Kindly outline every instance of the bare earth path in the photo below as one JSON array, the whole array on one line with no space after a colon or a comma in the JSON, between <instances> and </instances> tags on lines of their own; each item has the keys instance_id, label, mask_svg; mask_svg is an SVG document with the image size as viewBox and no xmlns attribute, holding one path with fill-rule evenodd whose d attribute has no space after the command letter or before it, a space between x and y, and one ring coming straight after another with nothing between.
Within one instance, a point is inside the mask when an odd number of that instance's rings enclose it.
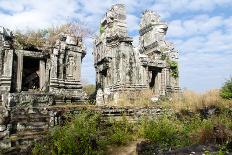
<instances>
[{"instance_id":1,"label":"bare earth path","mask_svg":"<svg viewBox=\"0 0 232 155\"><path fill-rule=\"evenodd\" d=\"M109 149L107 154L112 155L137 155L136 148L137 144L141 142L142 140L143 139L138 139L140 140L133 141L125 146L115 147L113 147Z\"/></svg>"}]
</instances>

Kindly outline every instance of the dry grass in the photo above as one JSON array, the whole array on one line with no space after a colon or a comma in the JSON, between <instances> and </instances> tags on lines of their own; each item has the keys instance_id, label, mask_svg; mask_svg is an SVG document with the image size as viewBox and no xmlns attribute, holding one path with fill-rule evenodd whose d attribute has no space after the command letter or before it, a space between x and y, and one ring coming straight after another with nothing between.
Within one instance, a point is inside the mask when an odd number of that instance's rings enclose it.
<instances>
[{"instance_id":1,"label":"dry grass","mask_svg":"<svg viewBox=\"0 0 232 155\"><path fill-rule=\"evenodd\" d=\"M232 108L232 100L226 100L222 99L219 95L219 90L215 89L213 90L211 90L204 93L198 93L191 91L188 90L184 91L182 95L178 96L173 96L171 101L166 102L165 105L172 106L170 107L176 111L185 110L193 111L194 112L198 109L215 106L219 107L223 107Z\"/></svg>"},{"instance_id":2,"label":"dry grass","mask_svg":"<svg viewBox=\"0 0 232 155\"><path fill-rule=\"evenodd\" d=\"M220 94L220 90L216 89L210 90L204 93L198 93L191 91L187 90L185 91L181 94L174 95L168 100L163 101L156 103L151 102L151 98L155 96L153 92L149 89L145 89L147 90L139 91L132 91L124 92L120 94L117 101L112 101L108 103L107 104L107 105L112 106L126 106L141 107L152 106L156 106L173 109L174 111L179 112L182 110L186 110L190 111L195 112L200 109L214 106L224 108L232 108L232 100L226 100L220 97L219 92Z\"/></svg>"},{"instance_id":3,"label":"dry grass","mask_svg":"<svg viewBox=\"0 0 232 155\"><path fill-rule=\"evenodd\" d=\"M107 104L107 105L114 106L134 106L139 107L144 106L148 106L152 105L151 98L152 96L153 98L154 94L150 89L145 89L141 91L131 91L120 93L117 101L112 101Z\"/></svg>"}]
</instances>

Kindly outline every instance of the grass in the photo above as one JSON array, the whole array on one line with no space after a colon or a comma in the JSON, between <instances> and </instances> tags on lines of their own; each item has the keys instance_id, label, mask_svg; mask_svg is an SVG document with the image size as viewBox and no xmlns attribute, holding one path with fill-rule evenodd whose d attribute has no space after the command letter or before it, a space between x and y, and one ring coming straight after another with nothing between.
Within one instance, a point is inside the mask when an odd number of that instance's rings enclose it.
<instances>
[{"instance_id":1,"label":"grass","mask_svg":"<svg viewBox=\"0 0 232 155\"><path fill-rule=\"evenodd\" d=\"M190 111L195 112L200 109L212 107L231 108L232 108L232 100L228 100L221 98L219 94L220 90L214 89L216 90L211 90L204 93L198 93L191 91L189 91L187 90L182 93L181 96L174 95L171 100L172 101L164 101L162 104L176 111L176 112L180 112L182 110L186 110Z\"/></svg>"},{"instance_id":2,"label":"grass","mask_svg":"<svg viewBox=\"0 0 232 155\"><path fill-rule=\"evenodd\" d=\"M106 105L113 106L123 106L121 107L130 106L135 106L139 107L144 106L155 106L152 103L151 99L154 95L153 91L149 89L145 89L141 91L129 91L121 93L119 93L119 99L116 101L111 101Z\"/></svg>"}]
</instances>

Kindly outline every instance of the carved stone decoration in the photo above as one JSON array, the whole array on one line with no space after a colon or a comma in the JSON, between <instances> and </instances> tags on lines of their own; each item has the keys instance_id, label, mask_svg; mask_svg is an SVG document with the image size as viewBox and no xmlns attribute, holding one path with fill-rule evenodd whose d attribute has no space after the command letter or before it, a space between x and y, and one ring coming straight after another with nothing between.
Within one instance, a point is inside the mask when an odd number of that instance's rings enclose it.
<instances>
[{"instance_id":1,"label":"carved stone decoration","mask_svg":"<svg viewBox=\"0 0 232 155\"><path fill-rule=\"evenodd\" d=\"M97 93L99 89L104 99L104 105L112 99L115 101L120 92L129 91L140 90L140 91L146 88L153 90L155 96L168 95L179 90L177 73L178 75L178 68L175 68L175 77L171 77L174 75L173 67L170 67L170 64L177 64L178 58L178 53L170 42L166 41L165 37L168 27L166 23L161 21L158 14L148 10L143 13L140 24L140 31L139 46L135 48L132 45L132 38L128 36L126 24L126 15L125 6L121 4L116 4L111 7L100 22L100 35L95 39L94 44L95 44L93 53L94 57L94 62L96 70L96 79Z\"/></svg>"}]
</instances>

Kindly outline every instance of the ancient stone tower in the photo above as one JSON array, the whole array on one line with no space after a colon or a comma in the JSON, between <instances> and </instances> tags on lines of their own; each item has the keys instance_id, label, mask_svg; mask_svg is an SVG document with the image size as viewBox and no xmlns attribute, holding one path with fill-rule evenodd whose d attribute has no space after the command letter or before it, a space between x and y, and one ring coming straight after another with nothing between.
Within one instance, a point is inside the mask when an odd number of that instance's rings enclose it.
<instances>
[{"instance_id":1,"label":"ancient stone tower","mask_svg":"<svg viewBox=\"0 0 232 155\"><path fill-rule=\"evenodd\" d=\"M55 46L51 47L28 49L15 48L14 43L14 37L11 31L0 26L0 96L0 151L4 148L16 148L19 146L27 146L31 142L42 137L41 133L45 132L52 126L57 123L59 112L53 112L50 109L53 105L58 107L56 111L59 111L59 104L77 103L83 101L84 95L80 81L80 70L82 58L85 56L85 49L83 44L81 38L77 38L63 34L56 42Z\"/></svg>"},{"instance_id":2,"label":"ancient stone tower","mask_svg":"<svg viewBox=\"0 0 232 155\"><path fill-rule=\"evenodd\" d=\"M152 90L156 96L166 95L175 92L179 91L178 80L178 67L177 63L178 57L178 53L170 42L164 40L168 28L166 23L160 21L160 16L151 11L145 11L140 22L140 31L139 46L135 49L132 44L132 38L128 36L126 22L126 14L124 5L120 4L115 4L106 14L100 24L100 34L95 40L95 45L93 54L96 71L97 99L97 104L101 104L113 99L121 92L126 91L130 91L148 89L148 88Z\"/></svg>"},{"instance_id":3,"label":"ancient stone tower","mask_svg":"<svg viewBox=\"0 0 232 155\"><path fill-rule=\"evenodd\" d=\"M49 47L41 49L26 49L28 50L22 49L14 48L13 44L14 40L13 34L8 30L2 27L1 26L0 39L0 77L1 81L0 86L1 94L8 94L6 95L12 99L10 101L9 99L1 101L7 104L13 102L21 102L21 100L29 100L34 97L39 93L45 95L41 98L43 98L49 94L51 96L54 103L63 102L67 101L68 102L81 100L83 96L82 90L82 86L80 82L80 73L81 61L85 54L85 49L81 41L82 40L77 40L73 37L68 35L61 35L60 39L56 41L55 47ZM27 94L28 98L24 98ZM22 99L21 96L24 96Z\"/></svg>"}]
</instances>

